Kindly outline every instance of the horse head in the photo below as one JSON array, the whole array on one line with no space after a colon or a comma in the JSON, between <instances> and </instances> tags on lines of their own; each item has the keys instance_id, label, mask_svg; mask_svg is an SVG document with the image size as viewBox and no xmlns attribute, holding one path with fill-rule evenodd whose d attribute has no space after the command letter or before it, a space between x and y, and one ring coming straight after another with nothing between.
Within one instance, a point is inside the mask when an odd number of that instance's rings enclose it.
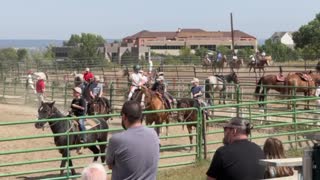
<instances>
[{"instance_id":1,"label":"horse head","mask_svg":"<svg viewBox=\"0 0 320 180\"><path fill-rule=\"evenodd\" d=\"M56 111L57 110L54 106L55 101L53 102L41 102L41 104L38 110L38 120L47 119L51 118ZM43 125L47 122L45 121L40 121L35 123L35 127L38 129L43 127Z\"/></svg>"},{"instance_id":2,"label":"horse head","mask_svg":"<svg viewBox=\"0 0 320 180\"><path fill-rule=\"evenodd\" d=\"M235 84L239 84L239 80L237 74L234 72L233 72L229 75L231 75L231 79Z\"/></svg>"}]
</instances>

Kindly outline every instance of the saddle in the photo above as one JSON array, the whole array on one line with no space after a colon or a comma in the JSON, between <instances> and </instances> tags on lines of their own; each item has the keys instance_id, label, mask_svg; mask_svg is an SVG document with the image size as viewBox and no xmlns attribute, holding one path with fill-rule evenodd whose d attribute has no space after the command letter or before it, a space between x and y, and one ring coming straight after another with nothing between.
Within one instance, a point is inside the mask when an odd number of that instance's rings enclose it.
<instances>
[{"instance_id":1,"label":"saddle","mask_svg":"<svg viewBox=\"0 0 320 180\"><path fill-rule=\"evenodd\" d=\"M155 93L159 98L164 105L166 109L170 109L170 107L167 103L167 101L163 95L159 92L155 92Z\"/></svg>"},{"instance_id":2,"label":"saddle","mask_svg":"<svg viewBox=\"0 0 320 180\"><path fill-rule=\"evenodd\" d=\"M285 77L283 75L279 74L276 75L276 80L279 82L284 82L285 81Z\"/></svg>"},{"instance_id":3,"label":"saddle","mask_svg":"<svg viewBox=\"0 0 320 180\"><path fill-rule=\"evenodd\" d=\"M308 74L304 73L299 73L301 72L297 73L296 73L302 80L307 81L307 82L312 81L312 77Z\"/></svg>"},{"instance_id":4,"label":"saddle","mask_svg":"<svg viewBox=\"0 0 320 180\"><path fill-rule=\"evenodd\" d=\"M222 75L214 75L216 76L218 81L224 82L225 81L225 77Z\"/></svg>"}]
</instances>

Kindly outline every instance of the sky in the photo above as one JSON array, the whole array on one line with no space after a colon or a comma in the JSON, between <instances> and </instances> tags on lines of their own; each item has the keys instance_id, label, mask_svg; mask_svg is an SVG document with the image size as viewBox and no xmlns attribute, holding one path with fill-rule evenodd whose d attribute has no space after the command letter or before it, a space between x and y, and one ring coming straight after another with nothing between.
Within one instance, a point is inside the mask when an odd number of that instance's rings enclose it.
<instances>
[{"instance_id":1,"label":"sky","mask_svg":"<svg viewBox=\"0 0 320 180\"><path fill-rule=\"evenodd\" d=\"M120 39L138 32L142 30L157 31L175 31L179 28L200 28L209 31L230 31L230 13L233 14L234 29L240 30L261 39L267 39L276 31L296 31L303 25L314 19L316 14L320 12L320 1L318 0L247 0L178 0L108 0L2 0L0 8L0 39L46 39L65 40L70 38L71 34L92 33L101 35L106 39Z\"/></svg>"}]
</instances>

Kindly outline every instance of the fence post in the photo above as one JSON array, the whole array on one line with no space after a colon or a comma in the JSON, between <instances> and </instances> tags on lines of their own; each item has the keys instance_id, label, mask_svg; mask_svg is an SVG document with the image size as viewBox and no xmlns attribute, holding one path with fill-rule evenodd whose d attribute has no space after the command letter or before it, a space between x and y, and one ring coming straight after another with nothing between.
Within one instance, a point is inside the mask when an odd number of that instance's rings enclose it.
<instances>
[{"instance_id":1,"label":"fence post","mask_svg":"<svg viewBox=\"0 0 320 180\"><path fill-rule=\"evenodd\" d=\"M237 115L235 116L240 117L239 112L240 114L240 106L239 108L240 100L240 90L239 85L236 85L237 99L237 104L238 104L236 109L236 113Z\"/></svg>"},{"instance_id":2,"label":"fence post","mask_svg":"<svg viewBox=\"0 0 320 180\"><path fill-rule=\"evenodd\" d=\"M197 132L198 136L196 137L198 138L197 145L197 155L198 161L202 159L202 145L204 145L204 156L206 159L206 146L205 148L206 143L204 143L205 141L205 133L204 128L203 128L205 123L203 119L202 118L202 109L199 108L195 111L197 111L197 128L198 126Z\"/></svg>"},{"instance_id":3,"label":"fence post","mask_svg":"<svg viewBox=\"0 0 320 180\"><path fill-rule=\"evenodd\" d=\"M16 89L18 78L17 77L13 79L14 81L14 97L16 94Z\"/></svg>"},{"instance_id":4,"label":"fence post","mask_svg":"<svg viewBox=\"0 0 320 180\"><path fill-rule=\"evenodd\" d=\"M51 94L52 98L51 96L51 101L53 101L54 97L54 84L51 84Z\"/></svg>"},{"instance_id":5,"label":"fence post","mask_svg":"<svg viewBox=\"0 0 320 180\"><path fill-rule=\"evenodd\" d=\"M113 113L113 107L112 109L113 105L112 106L113 98L113 83L111 80L110 85L110 95L109 99L111 108L111 112Z\"/></svg>"},{"instance_id":6,"label":"fence post","mask_svg":"<svg viewBox=\"0 0 320 180\"><path fill-rule=\"evenodd\" d=\"M296 122L297 124L296 109L296 103L298 102L294 101L293 104L293 120L294 124L295 138L295 143L296 141L295 146L297 150L297 140L298 138L296 133L297 131L297 126ZM294 86L293 91L293 99L296 99L296 86Z\"/></svg>"},{"instance_id":7,"label":"fence post","mask_svg":"<svg viewBox=\"0 0 320 180\"><path fill-rule=\"evenodd\" d=\"M267 100L267 89L266 91L267 87L266 89L265 87L262 83L263 90L263 94L264 98L263 102L266 102ZM267 119L267 115L266 117L267 111L267 104L263 104L264 112L265 117L264 115L264 120L266 123Z\"/></svg>"},{"instance_id":8,"label":"fence post","mask_svg":"<svg viewBox=\"0 0 320 180\"><path fill-rule=\"evenodd\" d=\"M65 82L64 91L64 107L66 107L67 103L67 90L68 82Z\"/></svg>"},{"instance_id":9,"label":"fence post","mask_svg":"<svg viewBox=\"0 0 320 180\"><path fill-rule=\"evenodd\" d=\"M193 66L194 73L194 77L197 77L196 72L196 68L197 67Z\"/></svg>"},{"instance_id":10,"label":"fence post","mask_svg":"<svg viewBox=\"0 0 320 180\"><path fill-rule=\"evenodd\" d=\"M5 99L6 85L6 77L4 77L3 80L3 99Z\"/></svg>"},{"instance_id":11,"label":"fence post","mask_svg":"<svg viewBox=\"0 0 320 180\"><path fill-rule=\"evenodd\" d=\"M69 179L70 174L69 170L70 171L69 161L70 157L70 151L69 147L70 143L70 136L69 132L70 132L68 129L67 134L67 158L66 162L67 166L67 178ZM65 120L68 121L70 120Z\"/></svg>"}]
</instances>

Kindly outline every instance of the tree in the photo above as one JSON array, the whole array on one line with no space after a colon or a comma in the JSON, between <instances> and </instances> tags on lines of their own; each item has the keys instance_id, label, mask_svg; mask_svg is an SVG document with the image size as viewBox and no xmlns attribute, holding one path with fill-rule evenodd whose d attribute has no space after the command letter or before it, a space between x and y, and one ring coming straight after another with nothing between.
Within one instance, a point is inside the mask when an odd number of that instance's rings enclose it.
<instances>
[{"instance_id":1,"label":"tree","mask_svg":"<svg viewBox=\"0 0 320 180\"><path fill-rule=\"evenodd\" d=\"M267 55L271 55L273 60L278 61L282 61L297 60L299 57L299 52L294 50L279 42L272 43L271 39L268 39L262 47L261 45L261 50L266 52Z\"/></svg>"},{"instance_id":2,"label":"tree","mask_svg":"<svg viewBox=\"0 0 320 180\"><path fill-rule=\"evenodd\" d=\"M303 52L308 53L310 57L307 57L311 59L319 58L320 56L320 13L316 15L315 19L311 21L306 25L301 26L297 32L293 33L293 39L295 43L295 47L298 49L302 49Z\"/></svg>"},{"instance_id":3,"label":"tree","mask_svg":"<svg viewBox=\"0 0 320 180\"><path fill-rule=\"evenodd\" d=\"M100 50L99 52L99 47L103 46L105 42L104 38L102 36L89 33L83 33L80 35L73 34L68 41L64 42L64 45L70 46L74 46L74 48L70 56L75 59L82 60L89 60L85 63L91 63L91 64L99 62L104 59L104 55Z\"/></svg>"},{"instance_id":4,"label":"tree","mask_svg":"<svg viewBox=\"0 0 320 180\"><path fill-rule=\"evenodd\" d=\"M28 55L28 51L25 49L18 49L17 52L18 60L21 61L27 59Z\"/></svg>"},{"instance_id":5,"label":"tree","mask_svg":"<svg viewBox=\"0 0 320 180\"><path fill-rule=\"evenodd\" d=\"M208 49L207 49L203 47L199 48L198 47L195 51L195 55L201 57L201 58L206 57L204 56L208 53Z\"/></svg>"}]
</instances>

